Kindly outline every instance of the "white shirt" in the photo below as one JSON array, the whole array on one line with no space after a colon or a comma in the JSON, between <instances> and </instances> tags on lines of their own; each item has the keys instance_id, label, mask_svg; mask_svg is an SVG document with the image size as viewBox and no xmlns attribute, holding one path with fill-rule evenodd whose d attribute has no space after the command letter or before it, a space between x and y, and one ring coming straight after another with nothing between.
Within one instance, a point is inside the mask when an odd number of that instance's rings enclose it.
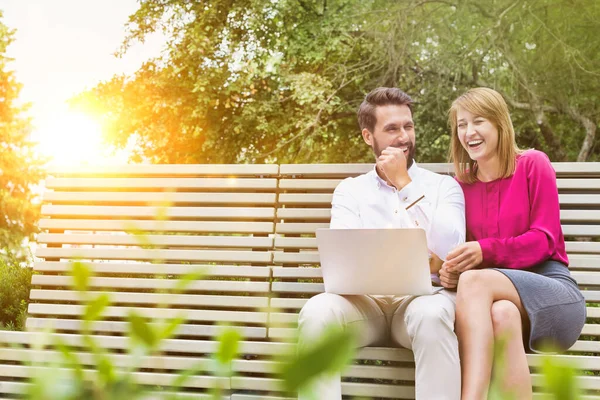
<instances>
[{"instance_id":1,"label":"white shirt","mask_svg":"<svg viewBox=\"0 0 600 400\"><path fill-rule=\"evenodd\" d=\"M460 186L452 177L438 174L419 167L414 161L408 172L412 182L400 190L390 186L373 170L360 176L343 180L336 188L333 196L330 229L385 228L412 228L419 227L425 230L429 250L443 260L454 247L465 242L465 206L464 195Z\"/></svg>"}]
</instances>

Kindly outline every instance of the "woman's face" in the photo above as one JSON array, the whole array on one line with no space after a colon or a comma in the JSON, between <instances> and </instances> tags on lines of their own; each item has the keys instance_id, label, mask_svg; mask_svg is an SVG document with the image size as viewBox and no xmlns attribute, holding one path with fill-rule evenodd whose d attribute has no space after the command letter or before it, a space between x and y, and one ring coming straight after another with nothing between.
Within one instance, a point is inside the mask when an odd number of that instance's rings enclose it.
<instances>
[{"instance_id":1,"label":"woman's face","mask_svg":"<svg viewBox=\"0 0 600 400\"><path fill-rule=\"evenodd\" d=\"M457 129L458 137L462 145L466 150L472 160L480 162L488 160L492 158L496 155L498 146L498 131L495 125L490 121L482 117L472 113L461 107L457 109Z\"/></svg>"}]
</instances>

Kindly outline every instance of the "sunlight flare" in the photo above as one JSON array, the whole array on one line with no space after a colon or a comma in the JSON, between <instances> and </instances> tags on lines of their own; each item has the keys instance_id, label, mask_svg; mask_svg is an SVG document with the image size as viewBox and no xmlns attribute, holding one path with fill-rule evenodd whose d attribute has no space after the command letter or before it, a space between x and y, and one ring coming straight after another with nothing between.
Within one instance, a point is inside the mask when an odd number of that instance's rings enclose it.
<instances>
[{"instance_id":1,"label":"sunlight flare","mask_svg":"<svg viewBox=\"0 0 600 400\"><path fill-rule=\"evenodd\" d=\"M111 162L114 157L107 145L103 143L101 123L88 115L80 112L66 111L55 115L40 124L37 134L40 153L50 158L50 164L60 166L97 165L103 165Z\"/></svg>"}]
</instances>

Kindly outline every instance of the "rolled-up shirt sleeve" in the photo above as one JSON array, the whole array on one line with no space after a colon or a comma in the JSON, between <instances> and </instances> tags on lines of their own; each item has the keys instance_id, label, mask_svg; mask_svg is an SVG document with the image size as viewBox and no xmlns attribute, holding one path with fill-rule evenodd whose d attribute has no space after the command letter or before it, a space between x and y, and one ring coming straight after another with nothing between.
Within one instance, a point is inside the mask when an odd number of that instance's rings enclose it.
<instances>
[{"instance_id":1,"label":"rolled-up shirt sleeve","mask_svg":"<svg viewBox=\"0 0 600 400\"><path fill-rule=\"evenodd\" d=\"M397 192L401 202L405 206L408 217L415 226L423 228L426 232L427 241L429 250L443 260L452 249L465 242L466 231L465 220L465 203L463 191L458 183L450 177L440 180L437 201L428 197L420 182L413 181Z\"/></svg>"}]
</instances>

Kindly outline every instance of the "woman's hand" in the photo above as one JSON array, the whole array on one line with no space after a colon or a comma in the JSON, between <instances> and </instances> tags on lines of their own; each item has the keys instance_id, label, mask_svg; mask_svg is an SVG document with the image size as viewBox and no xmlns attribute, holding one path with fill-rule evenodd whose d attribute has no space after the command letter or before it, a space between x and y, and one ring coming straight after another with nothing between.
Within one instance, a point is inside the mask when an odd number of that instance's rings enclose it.
<instances>
[{"instance_id":1,"label":"woman's hand","mask_svg":"<svg viewBox=\"0 0 600 400\"><path fill-rule=\"evenodd\" d=\"M439 275L442 286L447 289L454 289L457 287L459 279L459 273L451 272L446 268L442 267L439 271Z\"/></svg>"},{"instance_id":2,"label":"woman's hand","mask_svg":"<svg viewBox=\"0 0 600 400\"><path fill-rule=\"evenodd\" d=\"M449 272L457 273L461 273L471 269L475 268L481 264L483 260L482 252L480 244L476 241L471 241L458 246L450 252L447 255L443 268L448 269Z\"/></svg>"}]
</instances>

